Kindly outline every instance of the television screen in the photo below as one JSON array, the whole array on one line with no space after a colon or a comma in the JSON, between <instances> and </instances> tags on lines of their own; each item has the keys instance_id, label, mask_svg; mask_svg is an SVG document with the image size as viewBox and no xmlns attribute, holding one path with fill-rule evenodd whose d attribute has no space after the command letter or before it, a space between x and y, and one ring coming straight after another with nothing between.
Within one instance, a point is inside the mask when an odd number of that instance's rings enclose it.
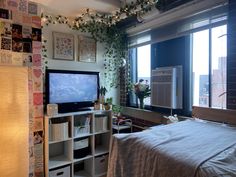
<instances>
[{"instance_id":1,"label":"television screen","mask_svg":"<svg viewBox=\"0 0 236 177\"><path fill-rule=\"evenodd\" d=\"M92 106L93 102L98 99L99 91L99 72L88 72L76 71L54 70L47 70L46 75L46 92L47 104L58 104L59 108L59 112L64 112L79 111L77 110L70 110L73 109L77 109Z\"/></svg>"}]
</instances>

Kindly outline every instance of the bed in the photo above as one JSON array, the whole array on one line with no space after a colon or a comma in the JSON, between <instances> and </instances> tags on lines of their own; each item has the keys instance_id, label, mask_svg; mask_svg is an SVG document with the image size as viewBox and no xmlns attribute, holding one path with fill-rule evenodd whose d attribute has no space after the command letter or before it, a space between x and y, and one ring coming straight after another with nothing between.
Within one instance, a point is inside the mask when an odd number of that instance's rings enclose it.
<instances>
[{"instance_id":1,"label":"bed","mask_svg":"<svg viewBox=\"0 0 236 177\"><path fill-rule=\"evenodd\" d=\"M115 134L112 139L109 160L109 164L107 177L218 177L216 176L231 177L236 176L236 126L232 126L236 123L236 111L230 110L221 111L221 110L205 108L195 107L193 109L193 115L196 117L206 119L211 121L207 121L199 119L190 119L188 120L166 125L156 126L142 132L127 134ZM219 122L224 122L224 124L220 123L216 123ZM217 122L211 122L213 120Z\"/></svg>"}]
</instances>

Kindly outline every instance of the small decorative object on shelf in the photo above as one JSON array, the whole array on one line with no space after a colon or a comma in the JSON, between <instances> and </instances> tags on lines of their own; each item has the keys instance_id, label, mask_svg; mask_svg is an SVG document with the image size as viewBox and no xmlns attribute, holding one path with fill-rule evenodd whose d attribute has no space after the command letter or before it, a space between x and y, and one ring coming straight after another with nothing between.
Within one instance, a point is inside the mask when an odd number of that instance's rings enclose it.
<instances>
[{"instance_id":1,"label":"small decorative object on shelf","mask_svg":"<svg viewBox=\"0 0 236 177\"><path fill-rule=\"evenodd\" d=\"M143 79L140 79L138 83L134 84L134 91L139 100L139 107L140 109L144 109L144 99L148 97L150 97L151 91L151 89L149 87L148 80L145 81L145 84Z\"/></svg>"},{"instance_id":2,"label":"small decorative object on shelf","mask_svg":"<svg viewBox=\"0 0 236 177\"><path fill-rule=\"evenodd\" d=\"M98 100L97 99L94 103L94 110L100 110L100 101Z\"/></svg>"},{"instance_id":3,"label":"small decorative object on shelf","mask_svg":"<svg viewBox=\"0 0 236 177\"><path fill-rule=\"evenodd\" d=\"M110 110L110 104L108 103L104 103L104 106L105 110Z\"/></svg>"},{"instance_id":4,"label":"small decorative object on shelf","mask_svg":"<svg viewBox=\"0 0 236 177\"><path fill-rule=\"evenodd\" d=\"M100 102L102 105L102 109L104 110L105 96L107 92L107 90L105 86L103 87L102 85L99 90L100 98Z\"/></svg>"}]
</instances>

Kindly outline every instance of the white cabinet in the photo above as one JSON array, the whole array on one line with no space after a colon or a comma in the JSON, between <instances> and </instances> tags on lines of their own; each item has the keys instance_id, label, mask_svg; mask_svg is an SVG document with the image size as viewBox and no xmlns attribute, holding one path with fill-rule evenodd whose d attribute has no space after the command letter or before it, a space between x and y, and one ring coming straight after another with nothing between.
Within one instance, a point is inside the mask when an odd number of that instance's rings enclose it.
<instances>
[{"instance_id":1,"label":"white cabinet","mask_svg":"<svg viewBox=\"0 0 236 177\"><path fill-rule=\"evenodd\" d=\"M106 174L108 153L109 153L109 147L112 131L112 124L111 119L112 115L111 111L95 110L91 111L87 111L68 113L62 114L58 114L54 116L45 116L45 171L46 177L50 177L50 174L63 173L63 169L67 169L66 173L68 177L89 177L105 176ZM68 176L68 170L71 175Z\"/></svg>"}]
</instances>

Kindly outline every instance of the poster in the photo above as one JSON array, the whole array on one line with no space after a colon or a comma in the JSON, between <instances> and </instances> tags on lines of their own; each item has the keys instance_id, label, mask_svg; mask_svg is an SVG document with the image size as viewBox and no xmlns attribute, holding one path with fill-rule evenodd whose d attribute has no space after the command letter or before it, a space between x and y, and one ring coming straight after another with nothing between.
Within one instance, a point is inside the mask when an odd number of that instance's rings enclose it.
<instances>
[{"instance_id":1,"label":"poster","mask_svg":"<svg viewBox=\"0 0 236 177\"><path fill-rule=\"evenodd\" d=\"M12 19L13 23L21 24L23 21L23 14L22 13L17 11L13 11L12 14Z\"/></svg>"},{"instance_id":2,"label":"poster","mask_svg":"<svg viewBox=\"0 0 236 177\"><path fill-rule=\"evenodd\" d=\"M43 130L43 117L41 117L34 120L34 131L38 131Z\"/></svg>"},{"instance_id":3,"label":"poster","mask_svg":"<svg viewBox=\"0 0 236 177\"><path fill-rule=\"evenodd\" d=\"M34 132L34 145L43 143L43 131L41 130L42 131L38 131Z\"/></svg>"},{"instance_id":4,"label":"poster","mask_svg":"<svg viewBox=\"0 0 236 177\"><path fill-rule=\"evenodd\" d=\"M6 8L10 10L17 11L18 10L19 0L7 0L6 7Z\"/></svg>"},{"instance_id":5,"label":"poster","mask_svg":"<svg viewBox=\"0 0 236 177\"><path fill-rule=\"evenodd\" d=\"M43 88L42 75L42 70L38 68L34 68L33 71L33 76L34 74L33 81L33 91L36 92L43 92Z\"/></svg>"},{"instance_id":6,"label":"poster","mask_svg":"<svg viewBox=\"0 0 236 177\"><path fill-rule=\"evenodd\" d=\"M33 52L35 54L41 54L42 45L41 42L35 41L32 42Z\"/></svg>"},{"instance_id":7,"label":"poster","mask_svg":"<svg viewBox=\"0 0 236 177\"><path fill-rule=\"evenodd\" d=\"M43 105L43 93L33 93L33 104L36 105Z\"/></svg>"},{"instance_id":8,"label":"poster","mask_svg":"<svg viewBox=\"0 0 236 177\"><path fill-rule=\"evenodd\" d=\"M32 24L32 20L31 16L24 14L22 16L22 23L27 26L31 26Z\"/></svg>"},{"instance_id":9,"label":"poster","mask_svg":"<svg viewBox=\"0 0 236 177\"><path fill-rule=\"evenodd\" d=\"M11 38L12 36L12 24L5 22L0 22L0 31L1 37L6 37Z\"/></svg>"},{"instance_id":10,"label":"poster","mask_svg":"<svg viewBox=\"0 0 236 177\"><path fill-rule=\"evenodd\" d=\"M28 13L28 0L19 0L19 6L18 4L19 11L23 12L24 13Z\"/></svg>"},{"instance_id":11,"label":"poster","mask_svg":"<svg viewBox=\"0 0 236 177\"><path fill-rule=\"evenodd\" d=\"M41 18L38 16L32 16L32 27L37 28L41 28Z\"/></svg>"},{"instance_id":12,"label":"poster","mask_svg":"<svg viewBox=\"0 0 236 177\"><path fill-rule=\"evenodd\" d=\"M32 40L35 41L41 41L41 36L42 34L41 29L36 28L32 28Z\"/></svg>"},{"instance_id":13,"label":"poster","mask_svg":"<svg viewBox=\"0 0 236 177\"><path fill-rule=\"evenodd\" d=\"M12 39L7 37L2 37L1 40L1 49L6 50L11 50L12 48Z\"/></svg>"},{"instance_id":14,"label":"poster","mask_svg":"<svg viewBox=\"0 0 236 177\"><path fill-rule=\"evenodd\" d=\"M34 157L35 155L34 169L35 177L44 177L44 166L43 151L43 145L42 143L40 144L36 144L34 147Z\"/></svg>"},{"instance_id":15,"label":"poster","mask_svg":"<svg viewBox=\"0 0 236 177\"><path fill-rule=\"evenodd\" d=\"M12 64L14 65L23 66L23 62L22 53L14 52L12 52Z\"/></svg>"},{"instance_id":16,"label":"poster","mask_svg":"<svg viewBox=\"0 0 236 177\"><path fill-rule=\"evenodd\" d=\"M0 50L0 65L11 65L12 63L12 52L11 52L7 50Z\"/></svg>"},{"instance_id":17,"label":"poster","mask_svg":"<svg viewBox=\"0 0 236 177\"><path fill-rule=\"evenodd\" d=\"M38 13L38 5L36 3L30 2L28 4L28 13L32 15L37 15Z\"/></svg>"},{"instance_id":18,"label":"poster","mask_svg":"<svg viewBox=\"0 0 236 177\"><path fill-rule=\"evenodd\" d=\"M5 9L0 8L0 18L7 19L9 19L10 15L9 16L9 11Z\"/></svg>"},{"instance_id":19,"label":"poster","mask_svg":"<svg viewBox=\"0 0 236 177\"><path fill-rule=\"evenodd\" d=\"M22 26L17 24L12 24L12 51L17 52L22 52L23 50L22 35Z\"/></svg>"},{"instance_id":20,"label":"poster","mask_svg":"<svg viewBox=\"0 0 236 177\"><path fill-rule=\"evenodd\" d=\"M6 0L0 0L0 8L6 8L6 2L7 4Z\"/></svg>"},{"instance_id":21,"label":"poster","mask_svg":"<svg viewBox=\"0 0 236 177\"><path fill-rule=\"evenodd\" d=\"M39 106L35 105L37 106L33 106L33 116L36 118L42 117L44 114L43 105L37 105Z\"/></svg>"},{"instance_id":22,"label":"poster","mask_svg":"<svg viewBox=\"0 0 236 177\"><path fill-rule=\"evenodd\" d=\"M26 66L32 66L32 54L24 54L22 55L23 61L23 65Z\"/></svg>"},{"instance_id":23,"label":"poster","mask_svg":"<svg viewBox=\"0 0 236 177\"><path fill-rule=\"evenodd\" d=\"M42 59L40 54L33 54L33 59L32 57L33 65L33 66L38 67L40 67L42 64Z\"/></svg>"}]
</instances>

